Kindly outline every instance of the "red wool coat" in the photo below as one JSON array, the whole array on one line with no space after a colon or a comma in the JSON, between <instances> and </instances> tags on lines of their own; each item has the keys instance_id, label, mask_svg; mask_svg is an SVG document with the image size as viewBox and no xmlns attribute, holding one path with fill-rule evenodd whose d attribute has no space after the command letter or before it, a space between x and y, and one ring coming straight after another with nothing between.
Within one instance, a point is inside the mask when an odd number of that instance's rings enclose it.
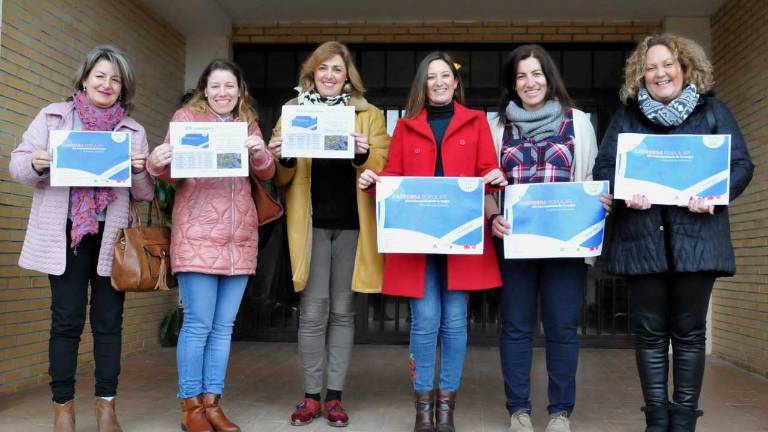
<instances>
[{"instance_id":1,"label":"red wool coat","mask_svg":"<svg viewBox=\"0 0 768 432\"><path fill-rule=\"evenodd\" d=\"M454 114L445 132L441 146L442 163L445 176L469 176L481 177L498 167L497 157L485 113L467 108L454 101ZM424 109L413 119L401 118L398 122L392 137L387 163L380 176L433 176L435 172L437 146ZM447 284L449 290L480 290L494 288L502 285L495 250L486 223L484 237L484 253L480 255L448 255L447 260ZM425 254L387 254L385 260L382 292L388 295L421 298L424 292L426 261Z\"/></svg>"}]
</instances>

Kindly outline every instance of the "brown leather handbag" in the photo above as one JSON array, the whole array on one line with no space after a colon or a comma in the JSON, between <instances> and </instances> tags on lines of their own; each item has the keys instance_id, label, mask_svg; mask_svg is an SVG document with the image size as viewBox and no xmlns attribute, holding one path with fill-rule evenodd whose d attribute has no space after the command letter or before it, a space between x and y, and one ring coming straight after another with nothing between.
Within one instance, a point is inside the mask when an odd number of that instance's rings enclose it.
<instances>
[{"instance_id":1,"label":"brown leather handbag","mask_svg":"<svg viewBox=\"0 0 768 432\"><path fill-rule=\"evenodd\" d=\"M251 173L249 176L251 183L251 194L256 206L259 226L264 225L281 217L283 213L283 206L269 194L261 184L259 180Z\"/></svg>"},{"instance_id":2,"label":"brown leather handbag","mask_svg":"<svg viewBox=\"0 0 768 432\"><path fill-rule=\"evenodd\" d=\"M142 225L141 219L135 202L131 199L129 218L129 226L118 231L117 237L114 245L114 254L111 278L112 287L118 291L134 291L138 292L164 290L177 286L177 282L171 271L170 252L170 245L171 233L169 228L165 226L157 201L153 200L149 207L146 226ZM152 226L152 213L153 207L160 225ZM131 224L135 219L136 225Z\"/></svg>"}]
</instances>

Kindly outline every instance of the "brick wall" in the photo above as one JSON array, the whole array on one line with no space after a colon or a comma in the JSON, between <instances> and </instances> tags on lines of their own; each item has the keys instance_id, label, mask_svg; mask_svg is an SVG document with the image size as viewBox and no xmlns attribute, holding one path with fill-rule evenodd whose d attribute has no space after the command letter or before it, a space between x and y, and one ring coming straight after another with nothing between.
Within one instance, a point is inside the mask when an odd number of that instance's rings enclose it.
<instances>
[{"instance_id":1,"label":"brick wall","mask_svg":"<svg viewBox=\"0 0 768 432\"><path fill-rule=\"evenodd\" d=\"M69 94L74 72L87 51L99 43L113 43L126 51L134 67L138 86L134 116L148 131L150 145L160 142L183 89L185 49L183 37L155 18L136 0L118 2L103 0L3 0L2 5L2 31L0 53L0 393L11 392L29 385L47 381L50 289L46 275L17 268L18 254L24 237L31 198L31 188L13 183L8 176L8 160L11 151L36 113L48 103L60 101ZM162 316L174 307L177 294L173 293L128 295L124 315L124 354L130 354L158 345L157 330ZM81 370L89 370L92 357L90 329L86 326L80 352Z\"/></svg>"},{"instance_id":2,"label":"brick wall","mask_svg":"<svg viewBox=\"0 0 768 432\"><path fill-rule=\"evenodd\" d=\"M768 29L765 25L768 14L768 3L763 0L731 0L712 16L712 53L718 95L730 108L740 124L756 168L753 180L746 192L731 207L731 227L737 260L738 272L734 278L724 278L717 283L713 298L713 350L715 354L757 373L768 377L768 155L768 59L762 52L768 43Z\"/></svg>"},{"instance_id":3,"label":"brick wall","mask_svg":"<svg viewBox=\"0 0 768 432\"><path fill-rule=\"evenodd\" d=\"M638 40L647 34L661 31L661 21L411 21L389 22L367 21L341 21L337 22L272 22L236 27L233 32L233 43L317 43L330 40L336 40L347 43L429 42L617 42Z\"/></svg>"}]
</instances>

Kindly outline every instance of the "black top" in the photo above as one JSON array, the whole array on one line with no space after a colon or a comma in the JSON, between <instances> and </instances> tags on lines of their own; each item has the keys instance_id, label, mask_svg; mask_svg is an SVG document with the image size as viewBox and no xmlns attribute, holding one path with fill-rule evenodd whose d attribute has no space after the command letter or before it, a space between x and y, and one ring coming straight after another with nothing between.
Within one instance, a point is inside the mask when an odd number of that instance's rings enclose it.
<instances>
[{"instance_id":1,"label":"black top","mask_svg":"<svg viewBox=\"0 0 768 432\"><path fill-rule=\"evenodd\" d=\"M449 104L441 106L426 105L427 119L434 136L436 144L436 157L435 176L444 176L441 151L441 145L444 135L451 120L454 114L454 103L449 103Z\"/></svg>"},{"instance_id":2,"label":"black top","mask_svg":"<svg viewBox=\"0 0 768 432\"><path fill-rule=\"evenodd\" d=\"M352 161L344 159L312 159L311 164L311 187L312 221L313 227L327 229L359 229L359 219L356 194L357 188L357 176L356 167L362 166L367 160L370 153L356 154ZM281 158L280 163L284 166L290 168L295 167L297 160L293 158Z\"/></svg>"},{"instance_id":3,"label":"black top","mask_svg":"<svg viewBox=\"0 0 768 432\"><path fill-rule=\"evenodd\" d=\"M356 170L350 160L340 159L313 159L311 169L311 185L312 219L313 227L328 229L359 229L359 223L356 198L357 176Z\"/></svg>"}]
</instances>

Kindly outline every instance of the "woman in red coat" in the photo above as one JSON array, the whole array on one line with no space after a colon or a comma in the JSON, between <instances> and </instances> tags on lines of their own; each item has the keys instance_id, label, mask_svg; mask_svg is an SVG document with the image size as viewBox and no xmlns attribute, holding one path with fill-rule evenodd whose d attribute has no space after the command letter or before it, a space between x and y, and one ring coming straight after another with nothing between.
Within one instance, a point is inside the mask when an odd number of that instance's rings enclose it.
<instances>
[{"instance_id":1,"label":"woman in red coat","mask_svg":"<svg viewBox=\"0 0 768 432\"><path fill-rule=\"evenodd\" d=\"M454 400L460 383L467 340L467 291L495 288L501 284L494 248L486 246L482 255L390 254L386 256L382 292L389 295L410 297L411 313L410 368L416 397L415 432L452 432ZM450 57L443 52L434 52L427 55L419 65L411 88L405 117L399 121L393 134L387 164L380 174L367 170L359 177L359 186L366 190L383 176L426 176L483 177L484 182L492 187L506 185L505 177L499 168L489 127L484 113L464 107L464 94L461 79ZM433 417L435 394L433 387L438 334L441 347L440 387L437 393L437 426ZM485 227L485 245L491 245L489 231Z\"/></svg>"}]
</instances>

